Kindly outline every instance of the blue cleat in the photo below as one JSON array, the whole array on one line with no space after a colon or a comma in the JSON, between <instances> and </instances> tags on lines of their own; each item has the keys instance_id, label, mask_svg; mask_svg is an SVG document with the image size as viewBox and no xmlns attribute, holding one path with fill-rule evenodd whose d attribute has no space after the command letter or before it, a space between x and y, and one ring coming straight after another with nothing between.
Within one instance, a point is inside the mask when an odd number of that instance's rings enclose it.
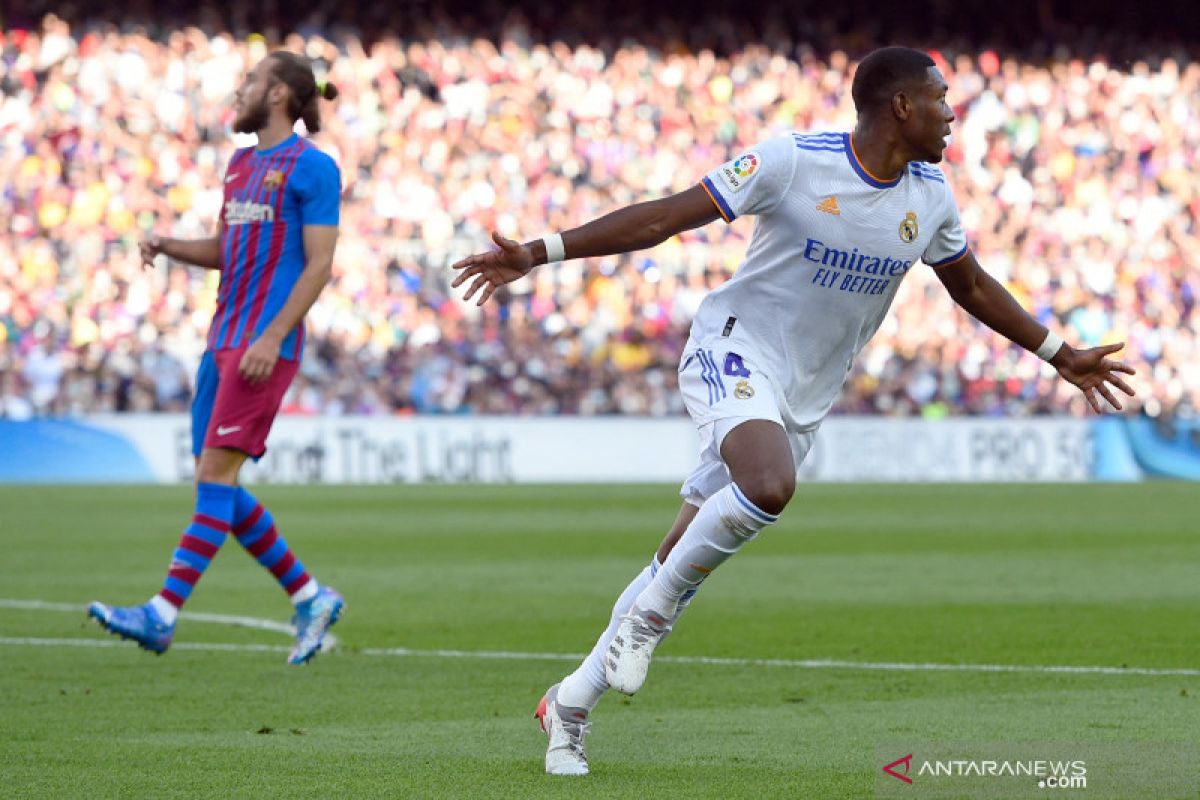
<instances>
[{"instance_id":1,"label":"blue cleat","mask_svg":"<svg viewBox=\"0 0 1200 800\"><path fill-rule=\"evenodd\" d=\"M345 604L344 600L340 594L330 587L321 586L316 596L297 606L292 621L296 631L297 644L289 656L288 663L292 665L301 665L311 660L322 647L325 636L331 626L337 622Z\"/></svg>"},{"instance_id":2,"label":"blue cleat","mask_svg":"<svg viewBox=\"0 0 1200 800\"><path fill-rule=\"evenodd\" d=\"M88 607L88 615L96 620L104 629L125 639L132 639L142 648L160 655L168 649L172 642L175 625L166 625L149 604L131 607L115 607L99 602L93 602Z\"/></svg>"}]
</instances>

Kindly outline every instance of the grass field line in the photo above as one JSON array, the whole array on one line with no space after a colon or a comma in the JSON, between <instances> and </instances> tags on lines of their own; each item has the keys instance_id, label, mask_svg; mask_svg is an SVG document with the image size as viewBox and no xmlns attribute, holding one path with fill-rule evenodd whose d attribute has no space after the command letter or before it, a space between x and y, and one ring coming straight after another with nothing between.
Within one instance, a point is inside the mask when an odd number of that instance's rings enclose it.
<instances>
[{"instance_id":1,"label":"grass field line","mask_svg":"<svg viewBox=\"0 0 1200 800\"><path fill-rule=\"evenodd\" d=\"M129 648L132 644L116 639L48 638L26 637L0 637L0 646L69 647L110 648ZM256 644L214 643L185 643L172 643L170 650L181 650L223 652L272 652L287 653L291 650L289 646Z\"/></svg>"},{"instance_id":2,"label":"grass field line","mask_svg":"<svg viewBox=\"0 0 1200 800\"><path fill-rule=\"evenodd\" d=\"M767 659L663 655L655 658L656 663L737 667L760 667L793 669L919 672L1015 673L1054 674L1113 675L1151 677L1200 677L1200 668L1165 668L1053 665L923 663L915 662L863 662L827 659ZM355 654L373 657L402 657L534 661L539 660L575 662L584 659L584 654L438 649L425 650L405 648L362 648L353 650ZM106 639L16 637L0 637L1 646L126 647L123 642ZM250 617L187 612L185 616L192 620L292 633L290 626L284 623ZM215 643L184 643L173 644L172 649L223 652L286 652L288 647L255 644ZM0 599L0 608L79 612L85 610L79 605L31 600Z\"/></svg>"},{"instance_id":3,"label":"grass field line","mask_svg":"<svg viewBox=\"0 0 1200 800\"><path fill-rule=\"evenodd\" d=\"M193 621L228 625L281 633L290 637L295 635L293 627L288 623L259 618L234 615L189 612L181 612L181 618ZM20 610L52 611L72 613L86 613L86 606L74 604L32 600L6 599L0 598L0 608ZM327 651L337 646L338 640L334 634L330 633L326 635L323 649ZM182 645L172 645L177 648Z\"/></svg>"}]
</instances>

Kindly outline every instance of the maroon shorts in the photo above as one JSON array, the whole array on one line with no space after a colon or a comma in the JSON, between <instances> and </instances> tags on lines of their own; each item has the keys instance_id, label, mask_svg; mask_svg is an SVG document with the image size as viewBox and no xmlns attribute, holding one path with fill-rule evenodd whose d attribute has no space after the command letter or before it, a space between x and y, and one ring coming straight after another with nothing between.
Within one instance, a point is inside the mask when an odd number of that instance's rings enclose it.
<instances>
[{"instance_id":1,"label":"maroon shorts","mask_svg":"<svg viewBox=\"0 0 1200 800\"><path fill-rule=\"evenodd\" d=\"M214 400L203 443L205 448L227 448L241 451L256 459L266 452L266 440L286 392L298 370L299 360L278 359L268 380L258 384L252 384L241 375L238 368L247 346L234 349L219 350L214 353L218 380Z\"/></svg>"}]
</instances>

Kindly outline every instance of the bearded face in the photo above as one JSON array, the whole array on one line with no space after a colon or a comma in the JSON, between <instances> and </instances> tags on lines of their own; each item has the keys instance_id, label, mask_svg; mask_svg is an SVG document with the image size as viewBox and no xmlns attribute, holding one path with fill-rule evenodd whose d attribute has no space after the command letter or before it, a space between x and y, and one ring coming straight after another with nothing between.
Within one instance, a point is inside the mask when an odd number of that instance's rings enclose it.
<instances>
[{"instance_id":1,"label":"bearded face","mask_svg":"<svg viewBox=\"0 0 1200 800\"><path fill-rule=\"evenodd\" d=\"M270 59L263 60L248 73L235 95L235 113L234 130L239 133L254 133L265 127L269 121L270 109L267 96L273 82Z\"/></svg>"},{"instance_id":2,"label":"bearded face","mask_svg":"<svg viewBox=\"0 0 1200 800\"><path fill-rule=\"evenodd\" d=\"M233 126L235 132L245 134L254 133L266 126L269 118L269 109L265 91L258 94L257 98L244 97L237 102L237 114Z\"/></svg>"}]
</instances>

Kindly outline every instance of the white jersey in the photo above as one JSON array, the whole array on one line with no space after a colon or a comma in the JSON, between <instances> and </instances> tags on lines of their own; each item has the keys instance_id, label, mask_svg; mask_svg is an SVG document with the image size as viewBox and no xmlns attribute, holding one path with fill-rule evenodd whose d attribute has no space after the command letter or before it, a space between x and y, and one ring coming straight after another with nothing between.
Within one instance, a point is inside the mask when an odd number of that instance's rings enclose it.
<instances>
[{"instance_id":1,"label":"white jersey","mask_svg":"<svg viewBox=\"0 0 1200 800\"><path fill-rule=\"evenodd\" d=\"M704 298L691 327L693 340L714 343L723 338L731 350L743 345L756 356L773 385L785 426L793 431L816 428L831 407L856 355L879 328L905 274L920 260L935 267L952 263L966 255L967 247L953 195L938 167L913 161L895 181L878 181L857 160L848 133L792 134L768 140L709 173L701 182L727 223L742 215L758 215L751 243L736 276Z\"/></svg>"}]
</instances>

